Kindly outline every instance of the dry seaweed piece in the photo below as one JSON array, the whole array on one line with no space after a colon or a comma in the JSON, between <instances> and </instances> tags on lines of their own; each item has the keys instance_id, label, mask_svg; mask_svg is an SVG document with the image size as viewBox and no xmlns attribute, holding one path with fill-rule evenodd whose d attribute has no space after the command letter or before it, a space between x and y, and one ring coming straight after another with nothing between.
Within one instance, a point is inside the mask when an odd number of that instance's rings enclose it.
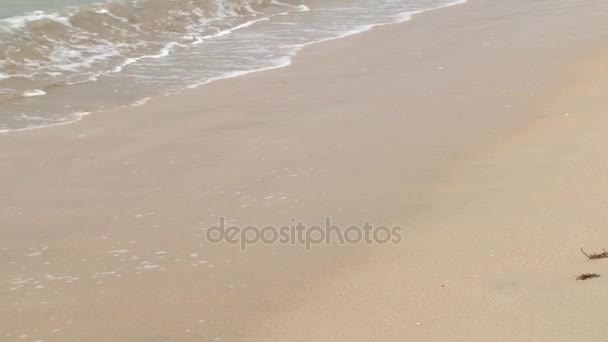
<instances>
[{"instance_id":1,"label":"dry seaweed piece","mask_svg":"<svg viewBox=\"0 0 608 342\"><path fill-rule=\"evenodd\" d=\"M593 273L587 273L585 274L577 275L576 280L585 280L591 278L595 278L600 277L600 275Z\"/></svg>"},{"instance_id":2,"label":"dry seaweed piece","mask_svg":"<svg viewBox=\"0 0 608 342\"><path fill-rule=\"evenodd\" d=\"M581 247L581 252L589 259L595 259L608 258L608 252L605 251L605 248L604 251L605 252L598 254L588 254L584 252L582 248Z\"/></svg>"}]
</instances>

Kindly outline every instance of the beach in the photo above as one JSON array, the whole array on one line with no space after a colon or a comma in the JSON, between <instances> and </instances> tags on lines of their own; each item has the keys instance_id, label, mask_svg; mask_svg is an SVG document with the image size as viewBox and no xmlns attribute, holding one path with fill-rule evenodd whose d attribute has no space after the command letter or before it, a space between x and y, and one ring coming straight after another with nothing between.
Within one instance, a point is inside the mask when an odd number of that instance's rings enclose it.
<instances>
[{"instance_id":1,"label":"beach","mask_svg":"<svg viewBox=\"0 0 608 342\"><path fill-rule=\"evenodd\" d=\"M594 1L553 0L540 2L471 0L466 3L417 14L410 21L304 47L288 66L221 80L165 96L154 97L142 105L92 113L76 123L0 135L0 339L8 341L368 341L481 341L494 340L601 341L608 336L604 303L608 261L588 259L579 251L600 252L604 249L608 187L604 154L607 100L602 95L608 85L607 4ZM206 242L206 230L222 218L238 226L288 225L294 219L321 225L328 216L340 228L365 223L404 228L399 244L314 245L309 251L300 245L256 243L243 252L238 246ZM597 272L601 277L577 282L576 275Z\"/></svg>"}]
</instances>

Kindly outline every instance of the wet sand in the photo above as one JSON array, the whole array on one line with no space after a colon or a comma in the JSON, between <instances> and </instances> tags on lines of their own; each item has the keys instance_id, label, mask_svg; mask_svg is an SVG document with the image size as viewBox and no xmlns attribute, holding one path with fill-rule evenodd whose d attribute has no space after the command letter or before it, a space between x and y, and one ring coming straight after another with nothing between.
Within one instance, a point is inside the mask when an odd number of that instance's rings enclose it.
<instances>
[{"instance_id":1,"label":"wet sand","mask_svg":"<svg viewBox=\"0 0 608 342\"><path fill-rule=\"evenodd\" d=\"M605 4L591 1L546 1L541 3L518 0L505 3L481 1L421 14L406 24L381 27L368 33L312 46L298 55L291 67L227 80L153 101L139 107L95 114L73 125L0 136L0 280L0 332L5 340L83 341L302 340L600 340L606 337L605 278L575 281L575 275L585 272L604 273L608 267L602 260L587 261L578 248L600 252L606 219L603 114L607 104L602 96L607 72ZM293 216L309 223L322 223L326 215L344 227L370 220L375 224L404 226L404 242L395 246L318 246L307 252L300 246L257 245L243 253L233 246L206 244L203 229L217 223L219 215L239 225L286 224Z\"/></svg>"}]
</instances>

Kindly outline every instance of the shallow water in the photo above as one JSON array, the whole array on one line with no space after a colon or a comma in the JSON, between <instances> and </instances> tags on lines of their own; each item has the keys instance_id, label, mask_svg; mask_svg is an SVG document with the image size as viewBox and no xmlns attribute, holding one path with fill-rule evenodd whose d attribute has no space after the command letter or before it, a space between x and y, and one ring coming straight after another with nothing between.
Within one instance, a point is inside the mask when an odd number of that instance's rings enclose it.
<instances>
[{"instance_id":1,"label":"shallow water","mask_svg":"<svg viewBox=\"0 0 608 342\"><path fill-rule=\"evenodd\" d=\"M292 56L305 45L364 31L376 25L405 21L415 12L445 6L455 1L449 0L337 0L320 1L298 0L152 0L95 2L88 0L40 1L12 1L2 9L0 23L0 132L9 132L74 122L91 112L106 110L121 106L142 104L148 98L207 83L220 78L232 77L251 72L288 65Z\"/></svg>"},{"instance_id":2,"label":"shallow water","mask_svg":"<svg viewBox=\"0 0 608 342\"><path fill-rule=\"evenodd\" d=\"M0 18L5 18L38 10L59 10L71 6L91 4L100 1L90 0L3 0L0 9Z\"/></svg>"}]
</instances>

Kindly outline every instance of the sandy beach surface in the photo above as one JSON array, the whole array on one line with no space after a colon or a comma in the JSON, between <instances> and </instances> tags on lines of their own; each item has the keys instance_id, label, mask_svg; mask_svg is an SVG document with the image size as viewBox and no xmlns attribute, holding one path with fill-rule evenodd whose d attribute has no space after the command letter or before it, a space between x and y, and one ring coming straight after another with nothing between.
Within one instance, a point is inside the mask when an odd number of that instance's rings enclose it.
<instances>
[{"instance_id":1,"label":"sandy beach surface","mask_svg":"<svg viewBox=\"0 0 608 342\"><path fill-rule=\"evenodd\" d=\"M366 33L307 47L285 68L225 80L150 101L142 106L94 114L74 124L0 136L0 341L130 341L603 341L608 339L607 282L608 260L588 260L578 248L600 253L608 244L608 161L605 157L608 74L608 3L588 0L502 1L471 0L465 4L423 13L407 23L380 27ZM395 245L317 245L307 252L301 245L257 244L244 251L233 245L206 242L205 231L222 217L236 225L284 225L292 218L320 225L328 215L340 228L364 223L404 227L402 243ZM602 277L578 282L575 278L580 273L599 273Z\"/></svg>"}]
</instances>

